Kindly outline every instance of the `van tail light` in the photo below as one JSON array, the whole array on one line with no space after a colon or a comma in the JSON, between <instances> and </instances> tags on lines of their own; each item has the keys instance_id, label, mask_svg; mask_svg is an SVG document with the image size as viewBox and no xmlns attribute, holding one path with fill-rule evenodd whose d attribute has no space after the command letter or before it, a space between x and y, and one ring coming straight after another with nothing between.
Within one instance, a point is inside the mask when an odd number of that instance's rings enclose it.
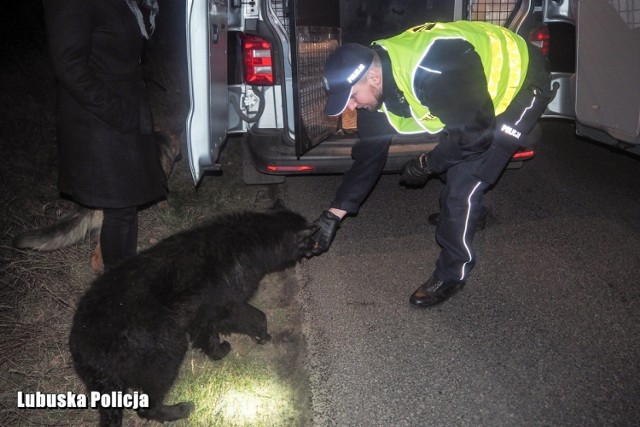
<instances>
[{"instance_id":1,"label":"van tail light","mask_svg":"<svg viewBox=\"0 0 640 427\"><path fill-rule=\"evenodd\" d=\"M265 168L270 172L287 172L292 173L301 172L313 172L316 167L308 165L290 166L286 166L270 165Z\"/></svg>"},{"instance_id":2,"label":"van tail light","mask_svg":"<svg viewBox=\"0 0 640 427\"><path fill-rule=\"evenodd\" d=\"M550 35L549 30L547 26L543 26L538 28L531 33L529 37L529 42L539 47L545 57L548 56L550 47Z\"/></svg>"},{"instance_id":3,"label":"van tail light","mask_svg":"<svg viewBox=\"0 0 640 427\"><path fill-rule=\"evenodd\" d=\"M530 159L534 157L535 155L535 151L531 149L525 149L523 150L518 151L512 156L511 160L514 161L522 161Z\"/></svg>"},{"instance_id":4,"label":"van tail light","mask_svg":"<svg viewBox=\"0 0 640 427\"><path fill-rule=\"evenodd\" d=\"M274 85L273 65L271 49L271 44L267 41L261 38L252 35L242 34L242 45L244 69L245 83L253 85Z\"/></svg>"}]
</instances>

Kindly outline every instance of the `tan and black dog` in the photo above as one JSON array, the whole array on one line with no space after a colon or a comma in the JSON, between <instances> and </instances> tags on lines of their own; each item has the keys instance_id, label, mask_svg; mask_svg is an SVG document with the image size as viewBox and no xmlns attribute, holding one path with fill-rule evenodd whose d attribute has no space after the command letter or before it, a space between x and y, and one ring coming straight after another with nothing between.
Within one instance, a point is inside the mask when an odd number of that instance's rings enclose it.
<instances>
[{"instance_id":1,"label":"tan and black dog","mask_svg":"<svg viewBox=\"0 0 640 427\"><path fill-rule=\"evenodd\" d=\"M102 256L98 237L102 228L103 214L102 210L77 205L57 222L41 228L27 231L17 236L13 240L12 245L17 248L41 251L52 251L72 245L86 238L90 237L98 242L91 256L91 265L94 272L101 273L103 269ZM162 166L165 176L169 177L176 161L180 156L180 141L176 132L166 131L155 131L154 137L158 144Z\"/></svg>"}]
</instances>

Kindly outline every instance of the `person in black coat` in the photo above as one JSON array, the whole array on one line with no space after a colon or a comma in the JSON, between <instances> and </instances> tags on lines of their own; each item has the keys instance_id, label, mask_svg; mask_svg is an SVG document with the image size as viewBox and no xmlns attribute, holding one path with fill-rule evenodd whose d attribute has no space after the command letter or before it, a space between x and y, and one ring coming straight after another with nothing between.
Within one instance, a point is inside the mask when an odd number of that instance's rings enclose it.
<instances>
[{"instance_id":1,"label":"person in black coat","mask_svg":"<svg viewBox=\"0 0 640 427\"><path fill-rule=\"evenodd\" d=\"M104 217L100 238L105 270L136 253L138 226L138 207L166 197L166 180L162 170L158 148L154 140L151 110L141 71L141 57L145 40L152 33L158 8L156 0L43 0L49 52L58 88L56 129L59 155L58 189L83 206L103 209Z\"/></svg>"}]
</instances>

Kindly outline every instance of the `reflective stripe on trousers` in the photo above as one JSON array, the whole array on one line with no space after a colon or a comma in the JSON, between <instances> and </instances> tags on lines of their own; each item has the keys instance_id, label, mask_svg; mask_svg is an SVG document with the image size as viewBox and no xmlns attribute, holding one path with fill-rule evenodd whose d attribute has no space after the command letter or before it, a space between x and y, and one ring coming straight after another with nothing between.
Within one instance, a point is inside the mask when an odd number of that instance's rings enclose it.
<instances>
[{"instance_id":1,"label":"reflective stripe on trousers","mask_svg":"<svg viewBox=\"0 0 640 427\"><path fill-rule=\"evenodd\" d=\"M446 281L464 281L475 265L476 259L472 244L477 224L483 208L484 194L488 185L473 175L475 168L475 161L458 163L447 171L445 184L440 197L440 215L436 230L436 238L442 249L436 264L436 269L434 274L438 279Z\"/></svg>"}]
</instances>

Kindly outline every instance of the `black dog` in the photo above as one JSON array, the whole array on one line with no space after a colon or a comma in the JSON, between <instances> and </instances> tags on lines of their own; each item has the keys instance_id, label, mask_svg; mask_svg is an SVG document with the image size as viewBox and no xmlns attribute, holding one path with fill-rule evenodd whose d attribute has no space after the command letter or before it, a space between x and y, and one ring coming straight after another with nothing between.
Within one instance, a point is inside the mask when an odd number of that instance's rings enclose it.
<instances>
[{"instance_id":1,"label":"black dog","mask_svg":"<svg viewBox=\"0 0 640 427\"><path fill-rule=\"evenodd\" d=\"M303 217L286 209L267 213L248 212L224 215L203 226L176 234L117 266L95 280L80 301L74 318L69 342L75 370L90 391L106 394L136 390L149 396L149 407L137 409L140 417L161 421L169 421L187 417L194 406L189 401L170 406L162 404L166 395L176 378L190 339L193 347L199 348L211 359L220 359L230 351L230 344L220 340L219 333L238 332L248 334L260 343L269 339L265 314L247 303L265 274L285 269L311 253L311 229ZM99 407L100 423L104 426L121 426L123 409Z\"/></svg>"}]
</instances>

